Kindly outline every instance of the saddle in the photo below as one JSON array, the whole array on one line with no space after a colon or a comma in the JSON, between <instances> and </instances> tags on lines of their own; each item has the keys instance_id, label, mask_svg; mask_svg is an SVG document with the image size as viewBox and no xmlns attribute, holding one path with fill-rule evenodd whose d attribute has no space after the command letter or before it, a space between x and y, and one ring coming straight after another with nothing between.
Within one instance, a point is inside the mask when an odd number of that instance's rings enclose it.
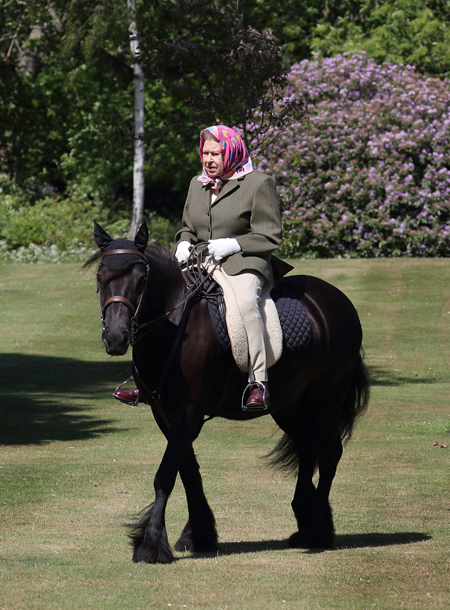
<instances>
[{"instance_id":1,"label":"saddle","mask_svg":"<svg viewBox=\"0 0 450 610\"><path fill-rule=\"evenodd\" d=\"M312 339L312 329L306 312L301 302L289 291L283 287L276 284L266 303L262 303L261 309L265 311L266 335L266 344L268 363L268 369L277 362L284 350L291 351L300 350L306 347ZM231 316L228 309L233 308L232 295L224 295L224 288L227 290L222 278L215 272L205 282L204 287L198 296L207 300L209 311L215 330L218 341L223 350L232 351L235 360L241 370L247 373L248 369L248 347L245 329L241 318L237 319L235 310ZM226 300L229 306L227 310Z\"/></svg>"}]
</instances>

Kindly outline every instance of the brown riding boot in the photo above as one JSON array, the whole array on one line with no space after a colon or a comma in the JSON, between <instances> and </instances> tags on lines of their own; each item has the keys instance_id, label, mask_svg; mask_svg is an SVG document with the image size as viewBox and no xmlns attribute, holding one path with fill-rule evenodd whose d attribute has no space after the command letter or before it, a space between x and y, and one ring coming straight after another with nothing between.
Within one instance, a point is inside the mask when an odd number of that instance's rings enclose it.
<instances>
[{"instance_id":1,"label":"brown riding boot","mask_svg":"<svg viewBox=\"0 0 450 610\"><path fill-rule=\"evenodd\" d=\"M270 398L268 390L268 382L259 382L259 385L255 386L252 390L246 403L246 408L258 408L256 407L266 408L270 406Z\"/></svg>"},{"instance_id":2,"label":"brown riding boot","mask_svg":"<svg viewBox=\"0 0 450 610\"><path fill-rule=\"evenodd\" d=\"M117 388L113 393L113 397L125 404L133 406L137 405L139 400L139 390L136 388L132 390L128 391Z\"/></svg>"}]
</instances>

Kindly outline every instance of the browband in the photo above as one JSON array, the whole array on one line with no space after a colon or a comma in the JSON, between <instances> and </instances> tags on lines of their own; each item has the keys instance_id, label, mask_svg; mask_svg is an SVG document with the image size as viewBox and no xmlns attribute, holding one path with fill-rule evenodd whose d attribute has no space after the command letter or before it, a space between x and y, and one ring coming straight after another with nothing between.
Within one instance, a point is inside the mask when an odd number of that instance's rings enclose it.
<instances>
[{"instance_id":1,"label":"browband","mask_svg":"<svg viewBox=\"0 0 450 610\"><path fill-rule=\"evenodd\" d=\"M103 255L103 257L114 254L131 254L136 255L144 259L145 259L145 255L143 253L136 250L126 249L116 249L118 250L113 250L105 252Z\"/></svg>"}]
</instances>

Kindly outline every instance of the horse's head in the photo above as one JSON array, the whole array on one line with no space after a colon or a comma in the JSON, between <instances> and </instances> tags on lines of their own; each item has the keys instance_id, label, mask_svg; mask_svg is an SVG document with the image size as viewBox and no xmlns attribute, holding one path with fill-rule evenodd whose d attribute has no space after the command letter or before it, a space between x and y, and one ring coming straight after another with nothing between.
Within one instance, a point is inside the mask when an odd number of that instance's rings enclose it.
<instances>
[{"instance_id":1,"label":"horse's head","mask_svg":"<svg viewBox=\"0 0 450 610\"><path fill-rule=\"evenodd\" d=\"M144 290L147 273L147 263L145 257L145 251L148 241L148 229L144 223L140 228L134 241L123 239L114 240L95 222L94 237L100 251L97 257L101 259L97 277L101 314L103 325L102 339L108 354L115 356L124 355L127 351L131 341L131 322L140 302L140 298Z\"/></svg>"}]
</instances>

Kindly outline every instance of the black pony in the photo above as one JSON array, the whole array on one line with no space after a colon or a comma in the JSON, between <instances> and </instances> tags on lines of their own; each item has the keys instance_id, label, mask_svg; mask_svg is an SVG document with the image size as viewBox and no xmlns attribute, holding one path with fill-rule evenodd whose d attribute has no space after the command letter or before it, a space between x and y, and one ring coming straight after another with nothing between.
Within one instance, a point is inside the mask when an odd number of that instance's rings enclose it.
<instances>
[{"instance_id":1,"label":"black pony","mask_svg":"<svg viewBox=\"0 0 450 610\"><path fill-rule=\"evenodd\" d=\"M330 284L312 276L290 276L277 281L277 286L301 302L309 320L312 337L302 349L284 349L282 357L268 372L272 405L267 411L247 412L241 409L242 394L247 382L235 363L231 354L220 347L205 299L189 295L185 278L174 256L160 245L148 245L148 230L143 224L134 241L113 239L95 222L95 240L100 250L86 264L101 259L97 276L103 324L102 338L109 355L123 355L133 342L133 375L142 400L150 405L157 423L167 440L167 447L154 479L155 499L138 522L130 527L134 550L134 562L167 563L173 560L165 525L165 508L179 472L186 492L189 519L175 547L175 551L214 552L218 547L214 516L206 500L193 445L207 417L218 416L233 420L247 420L269 413L285 434L272 453L272 463L297 472L298 478L292 504L299 530L290 537L290 546L297 548L329 548L333 546L334 530L329 494L345 440L350 439L356 419L366 410L369 397L368 377L361 355L362 330L355 308L346 296ZM316 468L320 473L317 488L312 482Z\"/></svg>"}]
</instances>

